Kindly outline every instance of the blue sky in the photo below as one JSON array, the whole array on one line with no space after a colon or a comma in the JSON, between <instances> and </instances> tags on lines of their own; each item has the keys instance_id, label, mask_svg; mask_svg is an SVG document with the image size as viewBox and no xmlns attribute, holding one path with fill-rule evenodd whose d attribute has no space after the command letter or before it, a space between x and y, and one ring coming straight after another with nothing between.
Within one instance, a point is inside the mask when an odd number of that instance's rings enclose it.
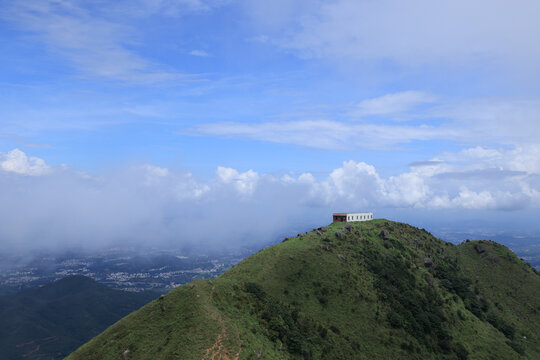
<instances>
[{"instance_id":1,"label":"blue sky","mask_svg":"<svg viewBox=\"0 0 540 360\"><path fill-rule=\"evenodd\" d=\"M540 189L540 51L537 1L427 1L280 0L270 1L224 0L143 0L121 1L33 0L21 2L0 1L0 196L2 200L0 235L7 247L36 247L125 242L165 244L266 240L327 222L332 211L374 210L377 215L421 225L434 231L455 226L486 233L504 230L538 234ZM210 222L221 225L221 236L200 229Z\"/></svg>"}]
</instances>

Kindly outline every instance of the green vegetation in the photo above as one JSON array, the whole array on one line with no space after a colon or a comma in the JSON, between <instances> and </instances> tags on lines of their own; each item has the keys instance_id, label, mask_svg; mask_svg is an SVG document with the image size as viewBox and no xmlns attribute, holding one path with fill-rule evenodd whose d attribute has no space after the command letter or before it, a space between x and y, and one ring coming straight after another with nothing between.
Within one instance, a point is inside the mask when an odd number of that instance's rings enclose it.
<instances>
[{"instance_id":1,"label":"green vegetation","mask_svg":"<svg viewBox=\"0 0 540 360\"><path fill-rule=\"evenodd\" d=\"M42 287L7 296L0 296L0 316L1 320L0 335L0 357L7 360L12 359L62 359L82 344L106 329L111 324L155 298L156 294L144 293L131 293L111 289L84 276L71 276Z\"/></svg>"},{"instance_id":2,"label":"green vegetation","mask_svg":"<svg viewBox=\"0 0 540 360\"><path fill-rule=\"evenodd\" d=\"M385 220L374 221L349 224L337 223L291 238L251 256L215 280L201 280L182 286L124 318L69 356L68 360L91 359L200 359L475 359L535 359L540 357L540 276L505 247L490 241L472 241L456 246L437 239L423 229Z\"/></svg>"}]
</instances>

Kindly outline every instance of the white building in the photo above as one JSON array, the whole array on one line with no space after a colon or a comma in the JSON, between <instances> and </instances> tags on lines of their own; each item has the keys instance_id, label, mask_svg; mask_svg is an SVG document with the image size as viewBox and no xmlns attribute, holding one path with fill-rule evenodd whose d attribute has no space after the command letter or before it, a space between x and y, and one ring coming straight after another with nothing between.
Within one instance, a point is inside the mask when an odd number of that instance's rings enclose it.
<instances>
[{"instance_id":1,"label":"white building","mask_svg":"<svg viewBox=\"0 0 540 360\"><path fill-rule=\"evenodd\" d=\"M359 213L334 213L333 216L333 222L349 222L366 221L373 220L373 213L371 212L361 212Z\"/></svg>"}]
</instances>

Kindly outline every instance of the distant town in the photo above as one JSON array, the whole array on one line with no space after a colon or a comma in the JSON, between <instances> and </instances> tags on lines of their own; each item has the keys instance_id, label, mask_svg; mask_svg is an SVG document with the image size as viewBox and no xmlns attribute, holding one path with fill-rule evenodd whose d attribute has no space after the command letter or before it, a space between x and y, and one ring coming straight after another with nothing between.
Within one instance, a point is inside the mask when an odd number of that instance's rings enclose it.
<instances>
[{"instance_id":1,"label":"distant town","mask_svg":"<svg viewBox=\"0 0 540 360\"><path fill-rule=\"evenodd\" d=\"M252 251L219 254L215 256L186 254L176 250L155 250L147 252L143 255L137 252L123 249L112 249L91 254L79 253L74 253L52 256L37 257L33 260L28 261L15 257L8 258L3 264L3 268L0 274L0 284L2 292L19 291L27 288L38 287L70 275L85 275L110 287L127 291L138 292L148 290L154 290L158 292L166 292L173 288L196 279L216 277L249 255Z\"/></svg>"}]
</instances>

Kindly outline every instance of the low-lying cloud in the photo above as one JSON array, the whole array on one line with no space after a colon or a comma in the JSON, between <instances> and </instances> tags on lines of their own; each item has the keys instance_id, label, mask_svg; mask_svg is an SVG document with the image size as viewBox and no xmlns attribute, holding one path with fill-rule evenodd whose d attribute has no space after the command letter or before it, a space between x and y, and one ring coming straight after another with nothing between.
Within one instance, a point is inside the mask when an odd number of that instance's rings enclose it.
<instances>
[{"instance_id":1,"label":"low-lying cloud","mask_svg":"<svg viewBox=\"0 0 540 360\"><path fill-rule=\"evenodd\" d=\"M66 167L50 167L44 160L29 156L17 149L0 155L0 236L3 249L38 249L62 247L96 247L120 245L223 248L267 243L292 232L327 223L332 211L373 210L383 213L398 209L406 209L410 212L455 210L498 213L516 210L539 211L540 183L536 166L523 172L520 155L524 149L503 150L472 148L458 153L444 154L420 166L412 166L408 172L383 178L374 166L358 161L347 161L323 178L309 173L278 176L218 166L214 179L202 182L188 172L180 172L148 164L136 166L97 176L91 176ZM535 148L525 150L529 152L540 151Z\"/></svg>"}]
</instances>

